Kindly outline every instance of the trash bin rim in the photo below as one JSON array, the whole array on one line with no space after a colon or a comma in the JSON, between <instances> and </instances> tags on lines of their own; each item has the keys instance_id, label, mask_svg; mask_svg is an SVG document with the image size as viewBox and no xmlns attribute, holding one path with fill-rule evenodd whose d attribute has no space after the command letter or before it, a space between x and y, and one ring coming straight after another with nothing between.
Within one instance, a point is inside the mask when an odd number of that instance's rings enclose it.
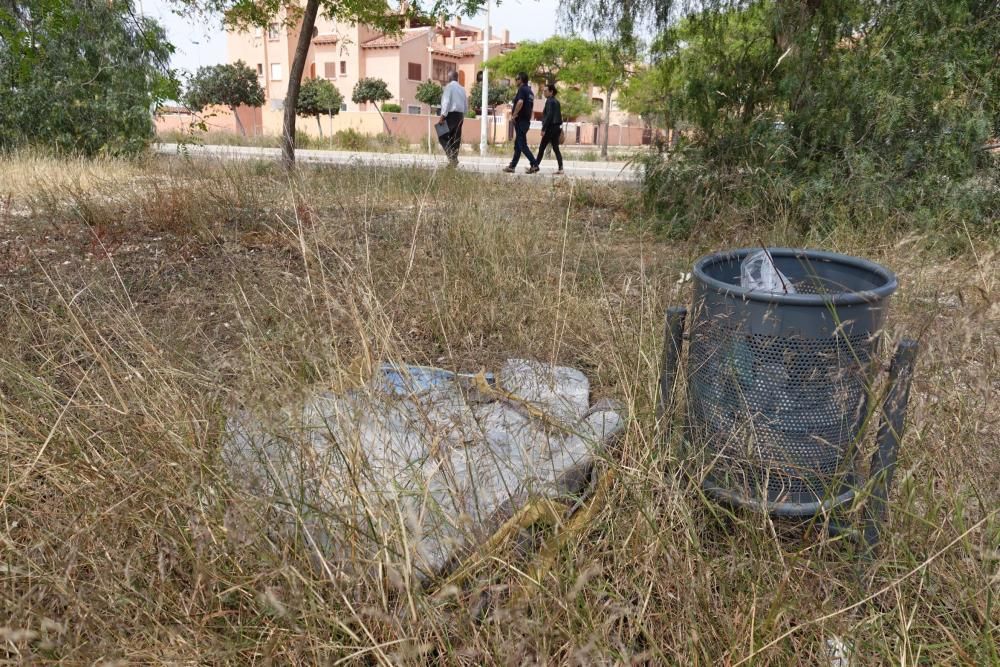
<instances>
[{"instance_id":1,"label":"trash bin rim","mask_svg":"<svg viewBox=\"0 0 1000 667\"><path fill-rule=\"evenodd\" d=\"M862 258L826 251L778 247L766 249L773 257L804 257L811 260L837 263L865 270L882 278L885 282L875 289L852 292L840 292L833 294L780 294L752 290L710 277L704 267L723 261L740 261L751 253L759 251L760 247L724 251L703 256L696 261L693 272L694 278L721 294L749 300L769 303L808 306L853 305L878 302L894 293L898 287L896 275L886 267Z\"/></svg>"}]
</instances>

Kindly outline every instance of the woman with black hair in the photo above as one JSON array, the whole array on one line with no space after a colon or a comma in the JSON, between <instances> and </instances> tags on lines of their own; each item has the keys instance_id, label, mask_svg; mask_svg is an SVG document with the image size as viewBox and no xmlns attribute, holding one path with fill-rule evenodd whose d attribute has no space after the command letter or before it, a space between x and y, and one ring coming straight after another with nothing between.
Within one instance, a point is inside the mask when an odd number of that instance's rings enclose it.
<instances>
[{"instance_id":1,"label":"woman with black hair","mask_svg":"<svg viewBox=\"0 0 1000 667\"><path fill-rule=\"evenodd\" d=\"M563 160L559 147L562 128L561 105L557 98L557 90L555 84L549 83L544 88L545 103L542 121L542 138L538 150L537 160L534 166L536 171L544 156L546 149L550 144L557 160L558 168L555 175L563 175Z\"/></svg>"}]
</instances>

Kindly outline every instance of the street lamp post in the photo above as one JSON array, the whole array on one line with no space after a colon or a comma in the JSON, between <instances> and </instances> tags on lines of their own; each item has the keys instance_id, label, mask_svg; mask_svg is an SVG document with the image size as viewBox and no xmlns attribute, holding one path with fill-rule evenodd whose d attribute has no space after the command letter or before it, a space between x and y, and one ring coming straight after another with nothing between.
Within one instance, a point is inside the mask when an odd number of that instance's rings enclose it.
<instances>
[{"instance_id":1,"label":"street lamp post","mask_svg":"<svg viewBox=\"0 0 1000 667\"><path fill-rule=\"evenodd\" d=\"M433 77L433 38L434 32L433 27L428 32L428 44L427 48L428 54L428 81ZM432 138L431 117L434 113L433 106L428 105L427 128L427 147L428 155L432 155Z\"/></svg>"},{"instance_id":2,"label":"street lamp post","mask_svg":"<svg viewBox=\"0 0 1000 667\"><path fill-rule=\"evenodd\" d=\"M483 66L481 108L481 135L480 148L481 156L486 156L487 152L487 121L489 117L488 110L488 73L485 64L489 57L490 25L490 0L486 0L486 24L483 33Z\"/></svg>"}]
</instances>

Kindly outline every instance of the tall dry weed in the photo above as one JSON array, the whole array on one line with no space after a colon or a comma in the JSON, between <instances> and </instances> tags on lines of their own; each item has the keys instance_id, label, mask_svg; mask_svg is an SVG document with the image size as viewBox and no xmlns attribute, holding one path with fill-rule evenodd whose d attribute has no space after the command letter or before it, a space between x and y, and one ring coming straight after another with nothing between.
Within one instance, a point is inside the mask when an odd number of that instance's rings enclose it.
<instances>
[{"instance_id":1,"label":"tall dry weed","mask_svg":"<svg viewBox=\"0 0 1000 667\"><path fill-rule=\"evenodd\" d=\"M805 239L784 228L731 226L688 243L664 242L634 215L627 195L582 183L526 184L462 174L364 169L307 169L293 182L266 165L198 162L72 163L19 156L0 162L0 197L12 199L1 219L0 437L5 461L0 480L0 651L12 660L80 662L463 663L820 664L834 635L850 643L857 664L997 663L1000 475L997 453L997 249L978 241L959 258L937 254L926 238L868 238L856 231ZM460 584L420 588L380 561L360 577L346 578L320 566L307 535L280 535L260 505L236 492L218 458L223 421L238 405L266 411L314 389L355 385L383 358L467 370L490 368L507 356L529 356L580 367L592 378L595 393L623 399L633 417L623 438L598 468L611 482L587 525L562 533L557 547L549 530L473 560L471 576ZM922 349L884 548L862 574L849 544L706 503L682 452L661 443L653 409L665 306L689 299L683 272L705 251L759 241L817 244L887 263L903 283L891 314L892 335L917 335ZM94 238L101 225L116 230L117 243ZM552 566L535 575L542 555Z\"/></svg>"}]
</instances>

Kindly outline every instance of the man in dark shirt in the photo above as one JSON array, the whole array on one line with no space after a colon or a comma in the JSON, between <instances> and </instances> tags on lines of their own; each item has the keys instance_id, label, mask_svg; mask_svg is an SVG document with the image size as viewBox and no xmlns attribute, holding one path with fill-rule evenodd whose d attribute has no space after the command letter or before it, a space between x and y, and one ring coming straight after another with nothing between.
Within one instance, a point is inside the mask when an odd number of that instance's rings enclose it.
<instances>
[{"instance_id":1,"label":"man in dark shirt","mask_svg":"<svg viewBox=\"0 0 1000 667\"><path fill-rule=\"evenodd\" d=\"M522 153L526 157L529 163L528 173L535 173L539 170L534 156L528 146L527 139L527 133L530 127L530 123L533 112L534 94L528 83L528 75L524 72L517 74L518 89L514 99L511 118L514 124L515 134L514 154L511 163L503 170L508 173L514 173Z\"/></svg>"}]
</instances>

